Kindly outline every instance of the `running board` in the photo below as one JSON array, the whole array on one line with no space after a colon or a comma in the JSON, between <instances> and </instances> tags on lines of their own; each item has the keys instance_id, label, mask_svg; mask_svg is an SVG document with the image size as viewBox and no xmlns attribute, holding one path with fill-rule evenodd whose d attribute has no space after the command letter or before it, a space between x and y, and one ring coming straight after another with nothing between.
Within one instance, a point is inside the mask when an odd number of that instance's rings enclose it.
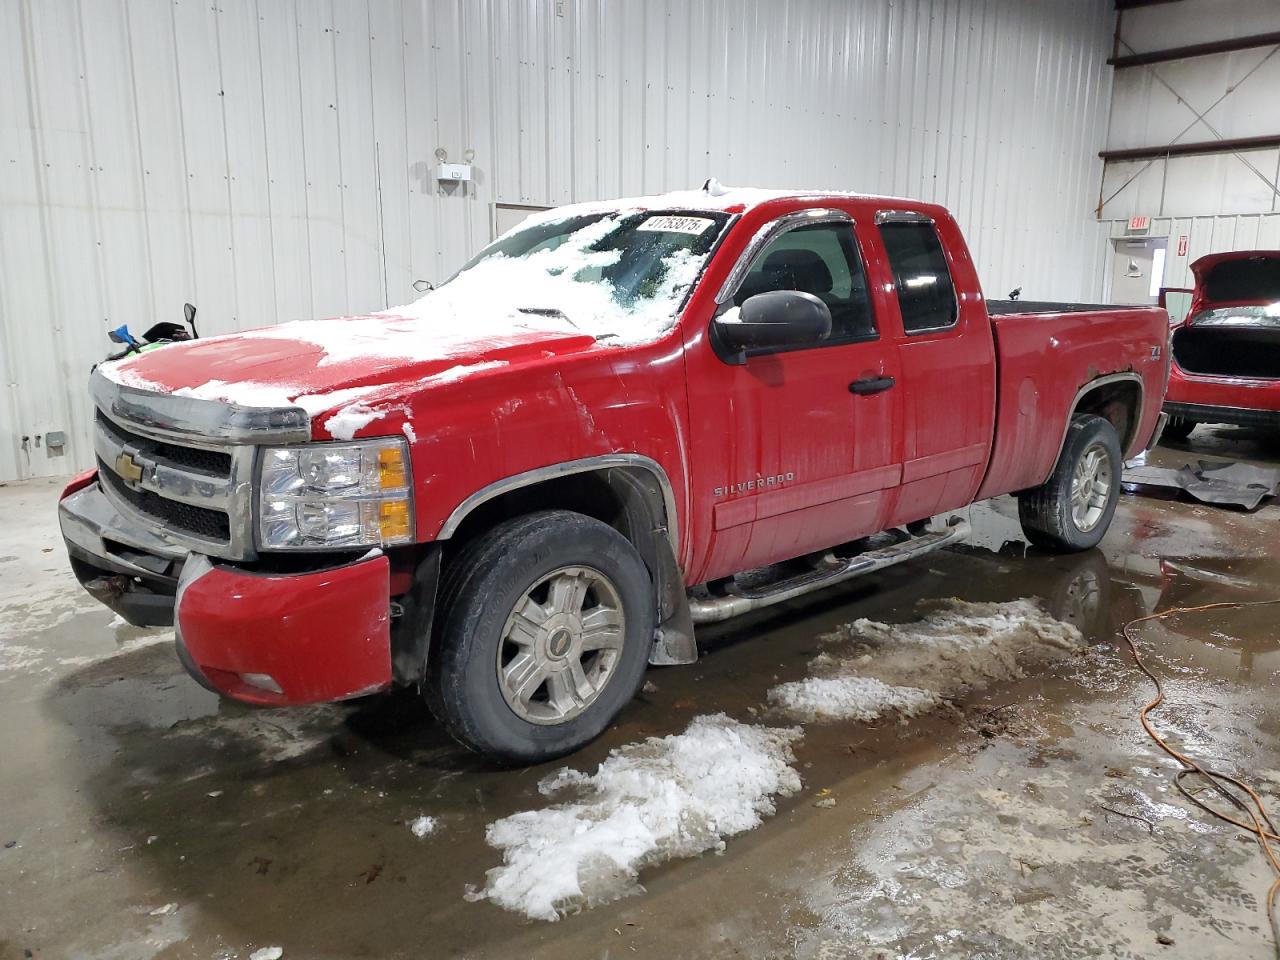
<instances>
[{"instance_id":1,"label":"running board","mask_svg":"<svg viewBox=\"0 0 1280 960\"><path fill-rule=\"evenodd\" d=\"M778 582L762 588L735 588L735 592L724 597L690 598L689 605L694 624L723 621L742 614L778 603L910 560L966 538L970 532L970 524L961 517L953 517L943 530L923 534L890 546L869 551L848 559L840 559L829 553L819 568Z\"/></svg>"}]
</instances>

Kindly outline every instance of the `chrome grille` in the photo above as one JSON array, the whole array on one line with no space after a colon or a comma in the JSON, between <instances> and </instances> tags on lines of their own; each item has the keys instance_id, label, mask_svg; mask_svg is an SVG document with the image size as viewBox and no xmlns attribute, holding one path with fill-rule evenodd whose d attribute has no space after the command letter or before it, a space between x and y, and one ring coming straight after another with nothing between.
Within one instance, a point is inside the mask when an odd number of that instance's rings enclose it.
<instances>
[{"instance_id":1,"label":"chrome grille","mask_svg":"<svg viewBox=\"0 0 1280 960\"><path fill-rule=\"evenodd\" d=\"M112 421L99 409L95 414L99 426L113 437L121 447L131 444L147 447L157 456L174 464L210 474L228 477L231 473L232 455L226 452L183 446L160 440L152 439L130 431L125 427Z\"/></svg>"},{"instance_id":2,"label":"chrome grille","mask_svg":"<svg viewBox=\"0 0 1280 960\"><path fill-rule=\"evenodd\" d=\"M230 543L230 524L228 514L224 511L200 507L166 498L146 490L130 487L106 462L98 459L99 477L109 489L136 509L165 524L175 531L186 531L206 539L223 543Z\"/></svg>"},{"instance_id":3,"label":"chrome grille","mask_svg":"<svg viewBox=\"0 0 1280 960\"><path fill-rule=\"evenodd\" d=\"M148 426L112 416L100 408L96 411L95 448L103 491L120 511L149 526L157 533L184 547L225 559L251 559L250 498L254 447L246 445L220 446L195 443L152 432Z\"/></svg>"}]
</instances>

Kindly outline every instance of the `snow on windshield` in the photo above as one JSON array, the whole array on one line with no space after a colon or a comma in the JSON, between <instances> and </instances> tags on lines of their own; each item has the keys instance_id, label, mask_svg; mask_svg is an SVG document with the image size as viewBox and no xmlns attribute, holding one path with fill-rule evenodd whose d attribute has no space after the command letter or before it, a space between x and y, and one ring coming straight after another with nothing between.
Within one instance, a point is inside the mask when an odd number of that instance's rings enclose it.
<instances>
[{"instance_id":1,"label":"snow on windshield","mask_svg":"<svg viewBox=\"0 0 1280 960\"><path fill-rule=\"evenodd\" d=\"M546 221L505 235L440 288L407 305L386 312L444 326L471 323L550 326L589 334L605 343L621 345L651 341L670 330L686 293L695 281L724 220L714 215L663 216L645 215L635 210L614 212Z\"/></svg>"}]
</instances>

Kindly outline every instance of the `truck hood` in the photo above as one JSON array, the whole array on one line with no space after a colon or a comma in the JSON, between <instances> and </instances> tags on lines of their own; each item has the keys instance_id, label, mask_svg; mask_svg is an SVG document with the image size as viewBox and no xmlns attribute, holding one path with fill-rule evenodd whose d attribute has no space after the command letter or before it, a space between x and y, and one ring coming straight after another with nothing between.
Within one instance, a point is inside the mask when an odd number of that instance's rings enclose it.
<instances>
[{"instance_id":1,"label":"truck hood","mask_svg":"<svg viewBox=\"0 0 1280 960\"><path fill-rule=\"evenodd\" d=\"M149 391L233 403L248 407L301 407L312 417L356 403L368 404L442 384L462 381L490 370L596 349L596 340L554 317L532 317L490 326L479 322L466 329L443 329L424 319L385 313L316 321L303 321L167 346L100 367L104 375L117 383Z\"/></svg>"}]
</instances>

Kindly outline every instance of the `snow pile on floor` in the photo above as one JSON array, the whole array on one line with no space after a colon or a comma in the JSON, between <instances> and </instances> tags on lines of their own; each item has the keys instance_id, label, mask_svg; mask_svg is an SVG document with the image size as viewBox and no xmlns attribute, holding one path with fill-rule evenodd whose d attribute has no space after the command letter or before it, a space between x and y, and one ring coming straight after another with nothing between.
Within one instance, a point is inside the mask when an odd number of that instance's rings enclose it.
<instances>
[{"instance_id":1,"label":"snow pile on floor","mask_svg":"<svg viewBox=\"0 0 1280 960\"><path fill-rule=\"evenodd\" d=\"M794 718L803 721L851 719L868 723L890 712L906 717L916 716L940 705L942 701L936 692L908 686L890 685L872 677L850 676L812 678L804 681L781 684L769 692L770 701L784 709Z\"/></svg>"},{"instance_id":2,"label":"snow pile on floor","mask_svg":"<svg viewBox=\"0 0 1280 960\"><path fill-rule=\"evenodd\" d=\"M823 653L810 662L813 675L807 680L782 684L769 690L769 701L798 720L851 719L867 721L892 713L909 718L940 704L943 698L963 695L995 681L1021 677L1027 667L1078 650L1084 641L1077 628L1047 615L1036 602L1026 599L1002 603L973 603L952 599L918 622L891 625L860 618L822 639L853 644L852 651Z\"/></svg>"},{"instance_id":3,"label":"snow pile on floor","mask_svg":"<svg viewBox=\"0 0 1280 960\"><path fill-rule=\"evenodd\" d=\"M618 747L591 775L565 768L543 780L538 787L546 796L570 789L580 798L545 809L525 811L494 822L487 829L487 842L503 853L504 864L488 871L485 889L469 895L469 899L485 899L534 919L555 920L570 912L642 891L637 879L640 869L672 859L692 856L724 846L724 839L754 828L775 812L774 796L798 793L802 784L793 766L792 745L802 736L799 728L773 728L744 724L721 714L696 718L683 733Z\"/></svg>"},{"instance_id":4,"label":"snow pile on floor","mask_svg":"<svg viewBox=\"0 0 1280 960\"><path fill-rule=\"evenodd\" d=\"M437 822L436 818L430 816L422 815L413 820L410 824L410 829L415 837L422 838L434 832L437 826Z\"/></svg>"}]
</instances>

